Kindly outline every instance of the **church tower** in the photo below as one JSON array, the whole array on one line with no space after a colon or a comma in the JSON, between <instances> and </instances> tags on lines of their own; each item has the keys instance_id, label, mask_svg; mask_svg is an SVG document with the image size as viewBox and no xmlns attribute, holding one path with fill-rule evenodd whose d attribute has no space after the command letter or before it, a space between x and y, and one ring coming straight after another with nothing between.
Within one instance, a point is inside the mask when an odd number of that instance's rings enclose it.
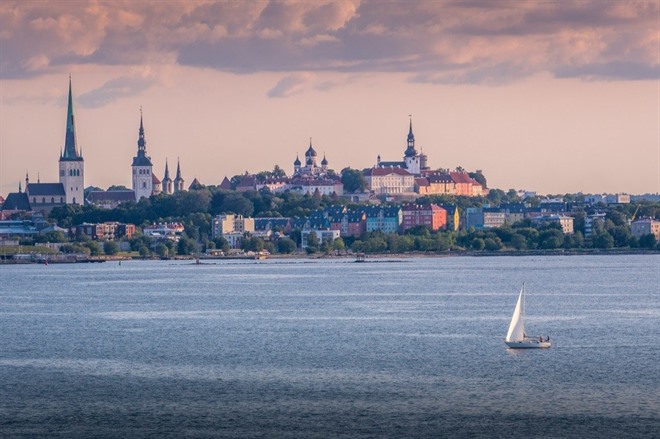
<instances>
[{"instance_id":1,"label":"church tower","mask_svg":"<svg viewBox=\"0 0 660 439\"><path fill-rule=\"evenodd\" d=\"M174 193L176 193L180 192L184 190L184 180L181 175L180 164L178 159L177 162L177 169L175 178L173 182L174 186Z\"/></svg>"},{"instance_id":2,"label":"church tower","mask_svg":"<svg viewBox=\"0 0 660 439\"><path fill-rule=\"evenodd\" d=\"M170 177L167 159L166 160L165 173L162 182L162 187L163 193L168 194L172 194L173 192L173 182L171 178Z\"/></svg>"},{"instance_id":3,"label":"church tower","mask_svg":"<svg viewBox=\"0 0 660 439\"><path fill-rule=\"evenodd\" d=\"M84 162L81 151L78 148L76 140L72 96L71 76L69 78L69 87L67 117L65 144L59 159L59 180L63 185L66 196L66 204L84 204Z\"/></svg>"},{"instance_id":4,"label":"church tower","mask_svg":"<svg viewBox=\"0 0 660 439\"><path fill-rule=\"evenodd\" d=\"M138 147L137 155L133 158L132 167L132 188L135 193L136 201L139 201L142 197L149 198L152 194L152 184L153 180L152 175L152 163L149 156L146 155L146 142L143 125L142 110L140 110L140 119L139 138L137 143Z\"/></svg>"},{"instance_id":5,"label":"church tower","mask_svg":"<svg viewBox=\"0 0 660 439\"><path fill-rule=\"evenodd\" d=\"M421 167L420 164L420 157L417 152L415 148L415 140L412 128L412 119L410 119L410 123L409 132L407 138L407 148L404 153L404 162L408 171L412 174L419 175Z\"/></svg>"}]
</instances>

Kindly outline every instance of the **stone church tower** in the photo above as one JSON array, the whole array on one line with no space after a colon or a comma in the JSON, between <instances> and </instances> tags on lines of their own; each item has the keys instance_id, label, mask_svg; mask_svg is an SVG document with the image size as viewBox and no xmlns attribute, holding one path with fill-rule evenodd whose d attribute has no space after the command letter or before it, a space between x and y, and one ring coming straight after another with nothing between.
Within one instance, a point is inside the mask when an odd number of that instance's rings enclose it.
<instances>
[{"instance_id":1,"label":"stone church tower","mask_svg":"<svg viewBox=\"0 0 660 439\"><path fill-rule=\"evenodd\" d=\"M71 77L69 77L69 88L66 133L64 148L60 155L59 162L59 181L63 184L66 197L66 204L84 204L84 162L81 150L78 149L76 138L72 96Z\"/></svg>"},{"instance_id":2,"label":"stone church tower","mask_svg":"<svg viewBox=\"0 0 660 439\"><path fill-rule=\"evenodd\" d=\"M152 168L153 166L150 157L146 155L146 142L143 124L142 111L140 110L141 116L140 120L139 137L137 144L138 148L137 155L133 158L132 167L132 188L135 193L136 201L138 201L143 197L148 198L152 195L153 187Z\"/></svg>"}]
</instances>

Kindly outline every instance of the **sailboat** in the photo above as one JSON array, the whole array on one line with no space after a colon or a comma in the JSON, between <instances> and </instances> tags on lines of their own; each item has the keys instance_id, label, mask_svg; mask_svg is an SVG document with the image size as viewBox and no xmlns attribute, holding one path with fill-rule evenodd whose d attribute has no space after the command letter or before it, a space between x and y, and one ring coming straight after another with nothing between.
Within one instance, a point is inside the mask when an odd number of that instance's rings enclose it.
<instances>
[{"instance_id":1,"label":"sailboat","mask_svg":"<svg viewBox=\"0 0 660 439\"><path fill-rule=\"evenodd\" d=\"M525 284L523 283L513 314L505 340L506 345L510 348L515 349L538 348L550 348L551 344L548 336L545 340L541 336L535 337L531 337L526 334L524 325L525 323Z\"/></svg>"}]
</instances>

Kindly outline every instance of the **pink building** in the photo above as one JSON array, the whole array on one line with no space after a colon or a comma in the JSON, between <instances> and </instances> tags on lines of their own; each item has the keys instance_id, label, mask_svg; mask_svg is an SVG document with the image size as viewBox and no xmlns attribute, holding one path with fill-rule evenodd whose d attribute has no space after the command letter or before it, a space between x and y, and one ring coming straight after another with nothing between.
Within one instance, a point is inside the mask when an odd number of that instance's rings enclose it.
<instances>
[{"instance_id":1,"label":"pink building","mask_svg":"<svg viewBox=\"0 0 660 439\"><path fill-rule=\"evenodd\" d=\"M404 232L409 229L421 225L427 226L431 230L436 231L445 228L447 223L447 211L436 204L426 204L422 205L414 204L403 205L402 210L403 218L401 227Z\"/></svg>"}]
</instances>

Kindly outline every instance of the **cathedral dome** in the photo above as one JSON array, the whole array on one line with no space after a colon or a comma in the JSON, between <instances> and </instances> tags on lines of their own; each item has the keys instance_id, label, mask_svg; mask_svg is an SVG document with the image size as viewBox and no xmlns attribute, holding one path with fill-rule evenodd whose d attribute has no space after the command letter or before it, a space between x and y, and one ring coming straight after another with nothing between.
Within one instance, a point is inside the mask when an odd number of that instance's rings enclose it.
<instances>
[{"instance_id":1,"label":"cathedral dome","mask_svg":"<svg viewBox=\"0 0 660 439\"><path fill-rule=\"evenodd\" d=\"M311 141L308 149L305 154L306 157L317 157L317 153L312 146Z\"/></svg>"},{"instance_id":2,"label":"cathedral dome","mask_svg":"<svg viewBox=\"0 0 660 439\"><path fill-rule=\"evenodd\" d=\"M301 165L301 161L299 159L297 155L295 162L294 160L294 166L299 166Z\"/></svg>"}]
</instances>

